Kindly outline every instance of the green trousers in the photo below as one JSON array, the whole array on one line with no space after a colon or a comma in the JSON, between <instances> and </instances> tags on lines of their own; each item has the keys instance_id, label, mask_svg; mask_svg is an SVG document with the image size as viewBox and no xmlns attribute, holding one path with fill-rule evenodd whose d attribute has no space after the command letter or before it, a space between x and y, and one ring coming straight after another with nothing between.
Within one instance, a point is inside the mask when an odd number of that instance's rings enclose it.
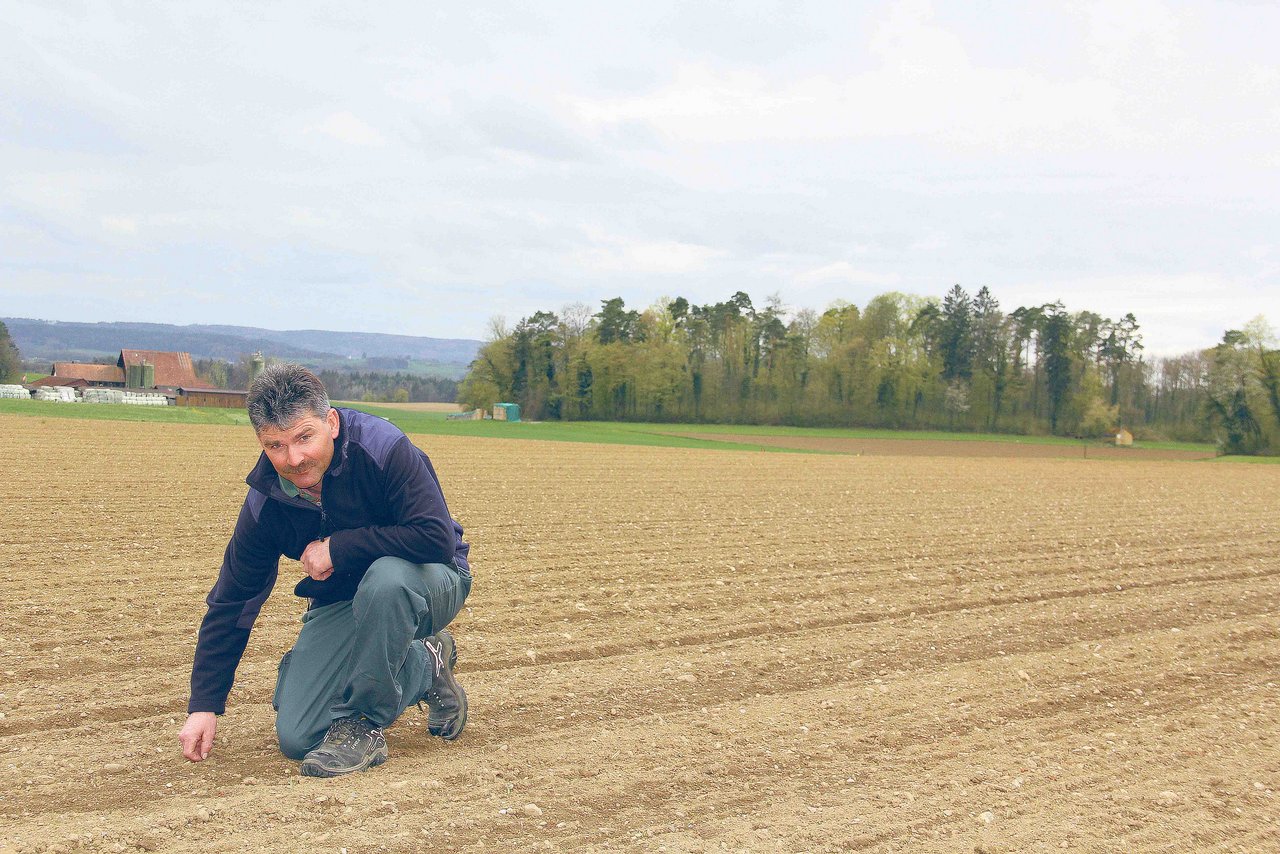
<instances>
[{"instance_id":1,"label":"green trousers","mask_svg":"<svg viewBox=\"0 0 1280 854\"><path fill-rule=\"evenodd\" d=\"M340 718L361 714L378 727L390 726L408 706L414 705L430 687L437 663L422 641L447 626L462 607L473 583L470 574L447 564L415 564L396 557L383 557L374 562L362 579L353 600L334 603L306 611L296 643L281 659L273 702L280 748L286 756L298 760L322 741L330 723Z\"/></svg>"}]
</instances>

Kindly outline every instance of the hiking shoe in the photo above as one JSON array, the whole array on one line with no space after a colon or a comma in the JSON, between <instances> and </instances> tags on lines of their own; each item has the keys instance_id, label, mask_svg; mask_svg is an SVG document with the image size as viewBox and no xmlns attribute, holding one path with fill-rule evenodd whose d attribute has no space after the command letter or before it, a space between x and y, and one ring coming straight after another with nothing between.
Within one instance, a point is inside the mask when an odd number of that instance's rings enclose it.
<instances>
[{"instance_id":1,"label":"hiking shoe","mask_svg":"<svg viewBox=\"0 0 1280 854\"><path fill-rule=\"evenodd\" d=\"M448 630L442 630L435 635L424 639L424 644L432 657L435 666L432 684L422 697L428 708L428 733L452 741L459 737L466 723L468 706L465 692L454 676L452 671L457 659L456 645Z\"/></svg>"},{"instance_id":2,"label":"hiking shoe","mask_svg":"<svg viewBox=\"0 0 1280 854\"><path fill-rule=\"evenodd\" d=\"M301 775L315 777L331 777L366 769L384 763L388 757L388 748L381 728L375 727L364 717L348 717L336 720L331 724L321 744L306 754L301 764Z\"/></svg>"}]
</instances>

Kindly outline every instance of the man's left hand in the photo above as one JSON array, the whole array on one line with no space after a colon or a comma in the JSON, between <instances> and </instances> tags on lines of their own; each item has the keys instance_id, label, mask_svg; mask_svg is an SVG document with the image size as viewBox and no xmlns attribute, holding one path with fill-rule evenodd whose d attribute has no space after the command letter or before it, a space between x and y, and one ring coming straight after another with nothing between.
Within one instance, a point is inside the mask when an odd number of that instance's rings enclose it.
<instances>
[{"instance_id":1,"label":"man's left hand","mask_svg":"<svg viewBox=\"0 0 1280 854\"><path fill-rule=\"evenodd\" d=\"M328 537L308 543L301 557L301 562L304 570L308 576L317 581L324 581L332 575L334 567L330 555Z\"/></svg>"}]
</instances>

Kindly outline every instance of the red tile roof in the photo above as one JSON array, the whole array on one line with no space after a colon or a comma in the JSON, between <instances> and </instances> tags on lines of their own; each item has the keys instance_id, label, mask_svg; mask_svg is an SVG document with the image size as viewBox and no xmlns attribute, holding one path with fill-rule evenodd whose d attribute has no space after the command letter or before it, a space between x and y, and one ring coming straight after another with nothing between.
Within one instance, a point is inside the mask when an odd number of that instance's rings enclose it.
<instances>
[{"instance_id":1,"label":"red tile roof","mask_svg":"<svg viewBox=\"0 0 1280 854\"><path fill-rule=\"evenodd\" d=\"M127 366L146 362L155 366L155 378L154 382L156 386L194 386L201 385L201 381L196 377L193 364L189 353L125 349L122 349L117 364L122 374Z\"/></svg>"},{"instance_id":2,"label":"red tile roof","mask_svg":"<svg viewBox=\"0 0 1280 854\"><path fill-rule=\"evenodd\" d=\"M106 365L72 362L54 362L52 368L53 379L68 379L79 378L92 382L102 382L125 383L125 373L123 368L117 365Z\"/></svg>"},{"instance_id":3,"label":"red tile roof","mask_svg":"<svg viewBox=\"0 0 1280 854\"><path fill-rule=\"evenodd\" d=\"M35 388L44 386L53 387L71 387L82 388L88 386L88 382L85 378L70 376L49 376L27 384L27 388Z\"/></svg>"}]
</instances>

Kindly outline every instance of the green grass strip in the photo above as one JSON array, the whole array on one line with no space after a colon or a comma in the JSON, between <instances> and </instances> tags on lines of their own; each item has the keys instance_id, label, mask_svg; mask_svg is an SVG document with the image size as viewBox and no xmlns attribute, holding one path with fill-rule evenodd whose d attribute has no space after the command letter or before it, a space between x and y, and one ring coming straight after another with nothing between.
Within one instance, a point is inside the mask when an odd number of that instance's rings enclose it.
<instances>
[{"instance_id":1,"label":"green grass strip","mask_svg":"<svg viewBox=\"0 0 1280 854\"><path fill-rule=\"evenodd\" d=\"M242 409L204 408L171 406L144 406L128 404L115 404L73 403L49 401L0 399L0 414L9 414L44 417L141 422L234 425L246 426L250 423L247 413Z\"/></svg>"},{"instance_id":2,"label":"green grass strip","mask_svg":"<svg viewBox=\"0 0 1280 854\"><path fill-rule=\"evenodd\" d=\"M494 438L513 438L590 443L761 451L787 453L841 453L758 444L750 440L759 436L973 442L1050 445L1076 447L1096 443L1062 437L852 428L809 428L780 426L614 422L521 422L450 420L444 412L423 412L356 402L337 403L383 417L407 433ZM120 404L92 404L0 399L0 413L32 416L191 424L248 425L248 416L243 410L189 407L149 407ZM1213 454L1213 445L1181 442L1136 442L1138 448L1181 450ZM1232 457L1227 459L1259 463L1280 462L1280 457Z\"/></svg>"},{"instance_id":3,"label":"green grass strip","mask_svg":"<svg viewBox=\"0 0 1280 854\"><path fill-rule=\"evenodd\" d=\"M745 448L795 452L799 450L750 443L751 437L761 436L975 442L989 442L1077 447L1097 445L1097 441L1051 436L1023 436L1003 434L892 430L868 428L813 428L784 426L571 421L509 423L500 421L448 420L446 413L418 412L363 403L342 403L348 406L386 418L406 432L441 435L460 435L660 446ZM1180 442L1135 442L1137 448L1179 450L1213 454L1211 444ZM743 437L743 443L721 438L725 436Z\"/></svg>"}]
</instances>

